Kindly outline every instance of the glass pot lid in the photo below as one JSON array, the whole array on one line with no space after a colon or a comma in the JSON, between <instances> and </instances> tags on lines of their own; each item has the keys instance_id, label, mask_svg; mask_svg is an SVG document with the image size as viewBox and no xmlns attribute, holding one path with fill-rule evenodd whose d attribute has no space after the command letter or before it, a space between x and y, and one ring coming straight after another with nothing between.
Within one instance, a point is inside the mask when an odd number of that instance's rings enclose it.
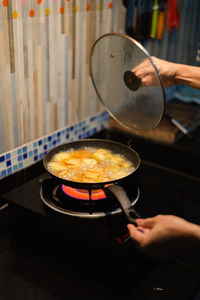
<instances>
[{"instance_id":1,"label":"glass pot lid","mask_svg":"<svg viewBox=\"0 0 200 300\"><path fill-rule=\"evenodd\" d=\"M150 56L140 43L128 36L116 33L110 33L102 36L95 42L92 48L90 60L90 64L92 81L100 100L105 106L111 115L120 123L130 129L143 130L154 128L160 121L164 113L165 99L165 95L161 77L155 65ZM141 79L135 75L134 70L145 67L153 79L153 84L147 86L141 85Z\"/></svg>"}]
</instances>

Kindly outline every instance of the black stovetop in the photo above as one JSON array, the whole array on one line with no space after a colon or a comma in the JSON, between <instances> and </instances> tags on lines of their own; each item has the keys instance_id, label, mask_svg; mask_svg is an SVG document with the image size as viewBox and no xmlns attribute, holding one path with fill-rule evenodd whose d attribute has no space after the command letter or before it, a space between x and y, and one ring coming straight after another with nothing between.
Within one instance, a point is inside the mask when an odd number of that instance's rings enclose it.
<instances>
[{"instance_id":1,"label":"black stovetop","mask_svg":"<svg viewBox=\"0 0 200 300\"><path fill-rule=\"evenodd\" d=\"M6 191L2 196L0 200L10 204L4 212L5 220L2 224L0 234L2 250L0 254L0 258L4 265L0 269L0 281L1 299L5 300L14 299L43 299L47 300L76 299L82 298L87 299L171 299L192 299L199 286L200 272L194 267L177 261L163 262L152 260L138 251L133 241L127 238L126 219L123 214L118 214L95 219L85 219L69 216L53 211L42 202L40 196L40 190L42 182L47 177L41 162L1 182ZM148 217L158 214L175 214L195 223L200 224L199 178L182 172L142 160L141 167L137 175L138 186L140 190L140 196L135 208L141 216ZM127 193L131 199L131 180L126 186ZM8 191L9 183L12 188Z\"/></svg>"}]
</instances>

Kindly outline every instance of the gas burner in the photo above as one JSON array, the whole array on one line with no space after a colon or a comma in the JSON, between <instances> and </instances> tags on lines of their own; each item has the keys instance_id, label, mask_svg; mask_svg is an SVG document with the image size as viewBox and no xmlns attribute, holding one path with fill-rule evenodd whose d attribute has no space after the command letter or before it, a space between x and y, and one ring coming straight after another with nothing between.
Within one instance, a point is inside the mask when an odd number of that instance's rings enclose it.
<instances>
[{"instance_id":1,"label":"gas burner","mask_svg":"<svg viewBox=\"0 0 200 300\"><path fill-rule=\"evenodd\" d=\"M119 203L115 197L110 193L106 193L102 190L97 190L91 191L91 195L94 197L90 199L89 195L89 191L71 188L61 185L57 181L52 178L48 178L43 181L41 186L40 193L41 198L44 204L51 209L57 212L67 215L84 218L99 218L104 217L110 215L121 214L122 210ZM133 207L139 198L140 192L139 188L134 188L131 194L131 202ZM101 195L102 198L97 198ZM82 200L81 197L76 196L82 196Z\"/></svg>"}]
</instances>

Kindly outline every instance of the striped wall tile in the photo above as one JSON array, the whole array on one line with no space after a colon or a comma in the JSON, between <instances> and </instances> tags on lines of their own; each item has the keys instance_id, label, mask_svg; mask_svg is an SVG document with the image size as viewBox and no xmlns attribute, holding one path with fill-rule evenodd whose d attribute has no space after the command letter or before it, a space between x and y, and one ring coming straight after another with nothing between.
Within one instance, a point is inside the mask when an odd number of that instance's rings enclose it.
<instances>
[{"instance_id":1,"label":"striped wall tile","mask_svg":"<svg viewBox=\"0 0 200 300\"><path fill-rule=\"evenodd\" d=\"M0 65L0 134L1 140L0 153L6 152L68 125L74 123L100 112L102 108L98 100L92 84L89 72L89 59L91 47L100 34L110 31L112 22L114 8L111 0L56 0L0 0L0 40L5 41L1 44ZM115 1L115 19L121 20L116 16L121 15L122 1ZM124 26L118 24L122 31Z\"/></svg>"}]
</instances>

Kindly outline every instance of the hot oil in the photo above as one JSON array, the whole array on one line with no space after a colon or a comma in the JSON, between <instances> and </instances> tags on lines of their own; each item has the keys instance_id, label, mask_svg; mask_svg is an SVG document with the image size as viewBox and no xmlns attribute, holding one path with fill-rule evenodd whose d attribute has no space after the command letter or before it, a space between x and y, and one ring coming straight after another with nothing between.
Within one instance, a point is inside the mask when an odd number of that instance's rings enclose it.
<instances>
[{"instance_id":1,"label":"hot oil","mask_svg":"<svg viewBox=\"0 0 200 300\"><path fill-rule=\"evenodd\" d=\"M132 173L135 169L133 165L126 157L121 154L115 153L107 149L100 148L86 147L78 150L63 151L58 153L54 155L48 166L50 172L59 177L65 179L77 182L95 183L96 182L104 182L116 180L124 177Z\"/></svg>"}]
</instances>

